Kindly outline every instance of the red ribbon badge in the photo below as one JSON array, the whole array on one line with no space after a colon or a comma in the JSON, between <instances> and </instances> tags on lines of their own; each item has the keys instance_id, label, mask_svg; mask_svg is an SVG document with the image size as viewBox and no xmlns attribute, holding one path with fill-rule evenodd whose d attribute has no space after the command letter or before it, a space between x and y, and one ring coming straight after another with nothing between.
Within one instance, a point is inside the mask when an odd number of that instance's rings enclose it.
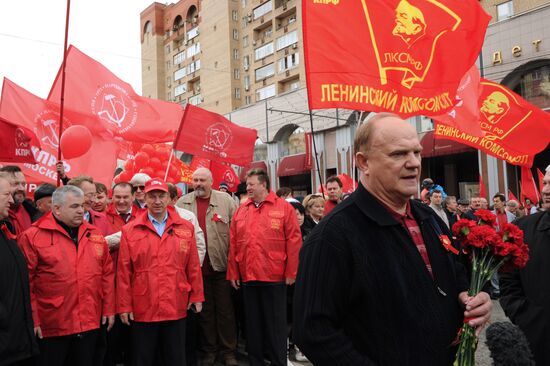
<instances>
[{"instance_id":1,"label":"red ribbon badge","mask_svg":"<svg viewBox=\"0 0 550 366\"><path fill-rule=\"evenodd\" d=\"M443 246L446 250L451 252L456 255L460 254L459 253L459 251L453 246L451 241L447 235L442 234L438 236Z\"/></svg>"}]
</instances>

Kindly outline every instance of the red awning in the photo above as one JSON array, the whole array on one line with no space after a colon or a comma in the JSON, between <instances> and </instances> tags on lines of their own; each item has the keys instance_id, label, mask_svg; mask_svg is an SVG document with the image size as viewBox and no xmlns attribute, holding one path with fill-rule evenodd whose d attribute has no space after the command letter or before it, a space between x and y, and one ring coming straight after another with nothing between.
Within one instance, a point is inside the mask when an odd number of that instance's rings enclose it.
<instances>
[{"instance_id":1,"label":"red awning","mask_svg":"<svg viewBox=\"0 0 550 366\"><path fill-rule=\"evenodd\" d=\"M285 157L281 159L277 172L277 176L281 177L286 176L292 176L296 175L307 174L312 171L306 167L306 154L299 154Z\"/></svg>"},{"instance_id":2,"label":"red awning","mask_svg":"<svg viewBox=\"0 0 550 366\"><path fill-rule=\"evenodd\" d=\"M242 182L246 180L246 173L250 170L255 168L259 168L262 169L268 173L269 173L267 167L266 163L263 161L255 161L245 167L243 167L240 173L239 178Z\"/></svg>"},{"instance_id":3,"label":"red awning","mask_svg":"<svg viewBox=\"0 0 550 366\"><path fill-rule=\"evenodd\" d=\"M473 152L477 150L471 147L452 140L442 139L435 139L433 131L429 131L429 132L425 134L421 140L421 144L423 148L421 155L423 158L427 158L461 153L468 152Z\"/></svg>"}]
</instances>

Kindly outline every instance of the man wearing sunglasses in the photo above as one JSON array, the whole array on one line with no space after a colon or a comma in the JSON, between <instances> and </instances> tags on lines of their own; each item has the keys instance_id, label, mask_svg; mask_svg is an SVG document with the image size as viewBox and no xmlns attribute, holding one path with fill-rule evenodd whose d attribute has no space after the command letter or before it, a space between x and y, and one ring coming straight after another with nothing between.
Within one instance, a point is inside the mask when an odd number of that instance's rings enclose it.
<instances>
[{"instance_id":1,"label":"man wearing sunglasses","mask_svg":"<svg viewBox=\"0 0 550 366\"><path fill-rule=\"evenodd\" d=\"M146 207L145 196L145 191L144 193L145 184L152 178L148 175L143 173L136 173L132 178L129 183L133 186L133 191L135 198L135 203L138 207L142 209Z\"/></svg>"}]
</instances>

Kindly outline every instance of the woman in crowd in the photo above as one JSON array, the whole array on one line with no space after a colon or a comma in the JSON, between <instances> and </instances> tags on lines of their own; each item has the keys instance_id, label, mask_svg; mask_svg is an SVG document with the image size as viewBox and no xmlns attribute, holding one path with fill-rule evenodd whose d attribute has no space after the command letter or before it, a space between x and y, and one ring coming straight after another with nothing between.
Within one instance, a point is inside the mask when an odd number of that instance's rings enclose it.
<instances>
[{"instance_id":1,"label":"woman in crowd","mask_svg":"<svg viewBox=\"0 0 550 366\"><path fill-rule=\"evenodd\" d=\"M309 230L313 229L323 217L323 213L325 204L325 200L321 195L317 194L310 194L304 198L303 202L303 206L305 207L306 216L304 222L305 227Z\"/></svg>"}]
</instances>

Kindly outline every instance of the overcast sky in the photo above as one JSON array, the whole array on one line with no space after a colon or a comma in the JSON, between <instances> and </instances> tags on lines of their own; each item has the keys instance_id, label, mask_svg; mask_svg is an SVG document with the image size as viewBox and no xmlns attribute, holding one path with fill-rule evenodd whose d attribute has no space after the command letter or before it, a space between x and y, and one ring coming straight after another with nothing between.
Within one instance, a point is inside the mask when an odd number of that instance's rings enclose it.
<instances>
[{"instance_id":1,"label":"overcast sky","mask_svg":"<svg viewBox=\"0 0 550 366\"><path fill-rule=\"evenodd\" d=\"M6 77L42 98L46 98L62 60L66 10L66 0L40 0L6 1L2 0L0 8L0 80ZM72 0L69 30L69 42L90 56L103 64L123 80L131 84L137 92L141 94L140 12L152 3L152 0Z\"/></svg>"}]
</instances>

